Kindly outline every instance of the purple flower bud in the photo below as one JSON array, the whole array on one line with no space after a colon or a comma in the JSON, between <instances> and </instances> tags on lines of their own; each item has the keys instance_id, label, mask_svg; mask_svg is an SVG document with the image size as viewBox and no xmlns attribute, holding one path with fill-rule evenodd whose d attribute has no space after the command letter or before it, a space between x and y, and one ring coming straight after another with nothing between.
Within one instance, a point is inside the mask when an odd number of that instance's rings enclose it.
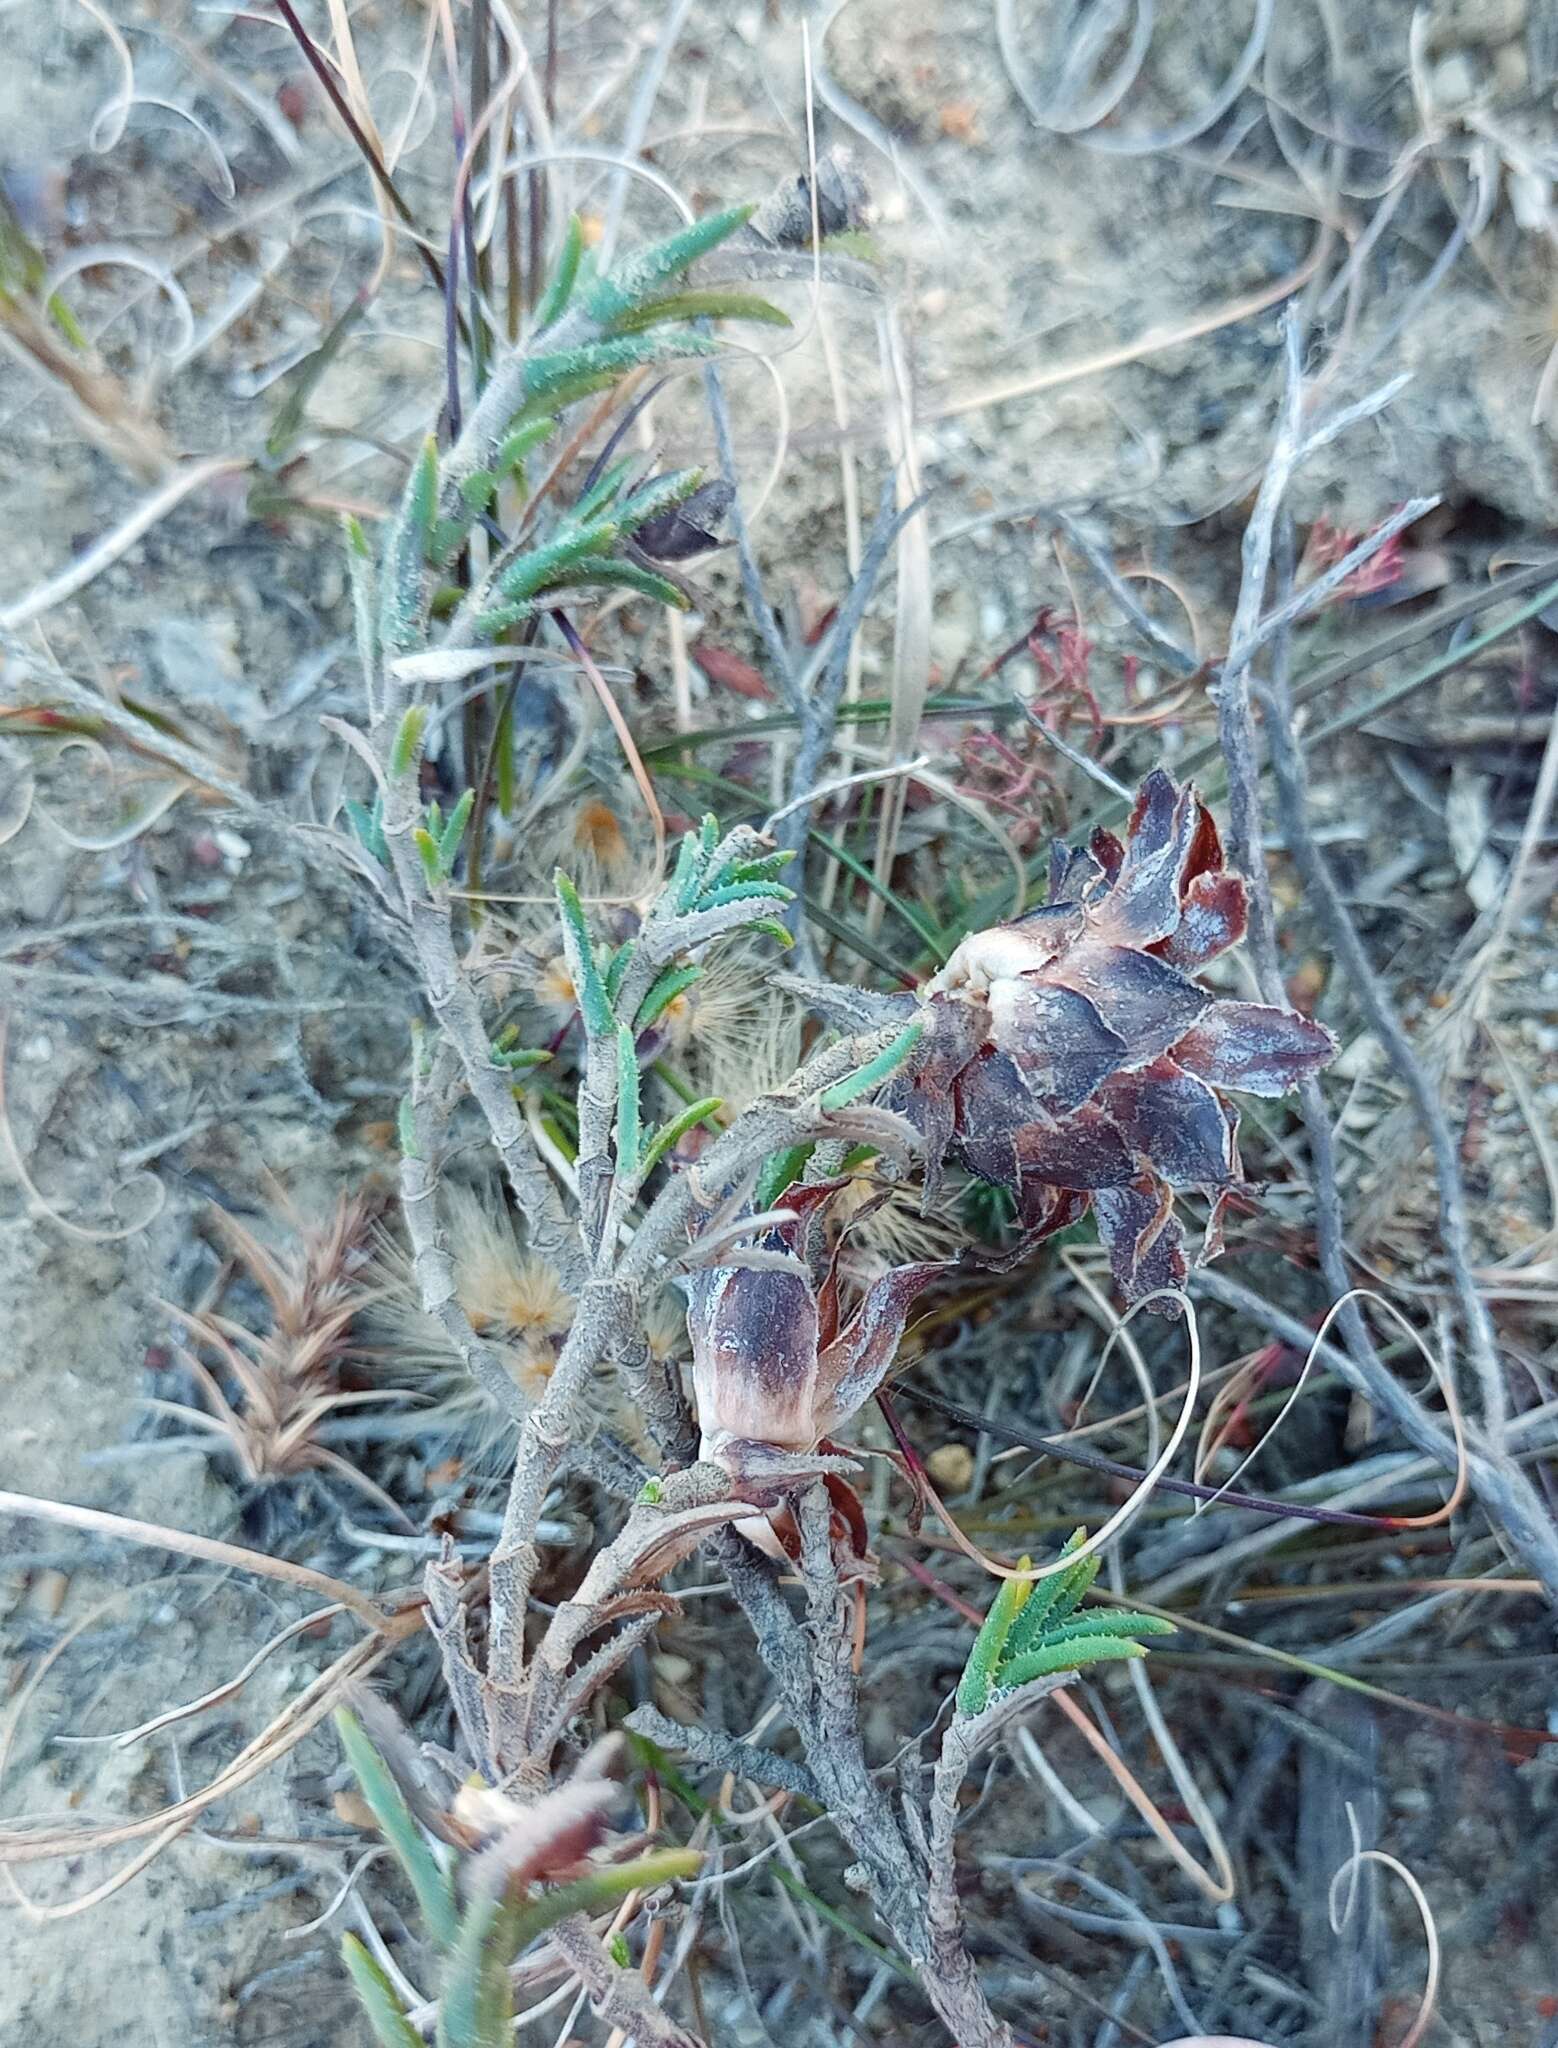
<instances>
[{"instance_id":1,"label":"purple flower bud","mask_svg":"<svg viewBox=\"0 0 1558 2048\"><path fill-rule=\"evenodd\" d=\"M842 1232L828 1213L846 1180L791 1187L782 1199L796 1217L766 1233L754 1248L763 1264L699 1269L692 1278L688 1317L693 1354L693 1386L704 1456L725 1465L738 1484L769 1485L783 1472L783 1454L802 1457L850 1419L879 1389L891 1365L913 1302L929 1282L948 1269L943 1261L890 1268L845 1310L837 1264Z\"/></svg>"},{"instance_id":2,"label":"purple flower bud","mask_svg":"<svg viewBox=\"0 0 1558 2048\"><path fill-rule=\"evenodd\" d=\"M1011 923L968 936L924 990L926 1025L911 1073L897 1081L887 1103L912 1119L925 1141L927 1199L935 1194L945 1156L1014 1195L1027 1244L1073 1222L1090 1204L1119 1288L1128 1300L1183 1283L1186 1263L1172 1195L1198 1188L1215 1202L1203 1257L1218 1248L1223 1203L1240 1182L1236 1112L1221 1089L1278 1097L1331 1060L1336 1044L1324 1028L1293 1011L1217 997L1190 976L1244 936L1246 885L1226 867L1215 822L1195 791L1156 769L1141 787L1123 840L1099 830L1085 849L1052 849L1049 902Z\"/></svg>"}]
</instances>

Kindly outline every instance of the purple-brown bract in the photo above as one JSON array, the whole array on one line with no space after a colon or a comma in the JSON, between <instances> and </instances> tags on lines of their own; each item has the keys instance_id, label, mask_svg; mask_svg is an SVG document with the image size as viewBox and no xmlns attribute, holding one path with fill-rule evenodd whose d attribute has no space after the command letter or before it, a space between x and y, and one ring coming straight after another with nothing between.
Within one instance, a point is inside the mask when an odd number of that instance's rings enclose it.
<instances>
[{"instance_id":1,"label":"purple-brown bract","mask_svg":"<svg viewBox=\"0 0 1558 2048\"><path fill-rule=\"evenodd\" d=\"M921 993L924 1033L913 1070L897 1082L886 1100L916 1123L925 1143L927 1193L935 1192L946 1156L1015 1197L1025 1245L1078 1220L1091 1205L1118 1285L1128 1301L1182 1284L1186 1271L1182 1233L1172 1211L1175 1192L1200 1189L1213 1199L1203 1258L1219 1249L1225 1199L1240 1183L1236 1111L1221 1090L1279 1097L1332 1059L1336 1045L1325 1028L1289 1009L1219 998L1191 977L1244 936L1246 885L1225 864L1215 823L1194 789L1156 769L1140 788L1124 839L1098 829L1086 849L1053 849L1048 902L1016 921L968 937Z\"/></svg>"},{"instance_id":2,"label":"purple-brown bract","mask_svg":"<svg viewBox=\"0 0 1558 2048\"><path fill-rule=\"evenodd\" d=\"M941 1261L893 1268L876 1279L846 1316L838 1276L839 1231L829 1228L828 1209L846 1181L793 1185L781 1200L795 1216L760 1239L760 1253L776 1263L756 1267L722 1267L697 1271L691 1279L688 1321L693 1351L693 1382L704 1456L723 1465L753 1498L769 1483L794 1486L796 1464L876 1393L893 1361L912 1304L926 1285L949 1268Z\"/></svg>"}]
</instances>

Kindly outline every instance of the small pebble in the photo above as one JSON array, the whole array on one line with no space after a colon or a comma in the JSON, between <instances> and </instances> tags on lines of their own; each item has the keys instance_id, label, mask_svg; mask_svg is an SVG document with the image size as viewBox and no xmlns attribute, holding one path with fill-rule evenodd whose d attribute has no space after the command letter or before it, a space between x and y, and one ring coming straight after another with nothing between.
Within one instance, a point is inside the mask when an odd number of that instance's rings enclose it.
<instances>
[{"instance_id":1,"label":"small pebble","mask_svg":"<svg viewBox=\"0 0 1558 2048\"><path fill-rule=\"evenodd\" d=\"M938 1447L926 1458L926 1468L937 1487L957 1492L965 1490L971 1481L974 1469L974 1455L965 1444L951 1442Z\"/></svg>"}]
</instances>

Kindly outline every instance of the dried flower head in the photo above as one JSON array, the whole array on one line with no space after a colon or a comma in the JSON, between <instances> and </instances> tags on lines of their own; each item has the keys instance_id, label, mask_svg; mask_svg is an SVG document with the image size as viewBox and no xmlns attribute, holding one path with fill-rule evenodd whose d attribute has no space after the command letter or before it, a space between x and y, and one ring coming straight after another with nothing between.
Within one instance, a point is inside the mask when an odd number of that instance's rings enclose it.
<instances>
[{"instance_id":1,"label":"dried flower head","mask_svg":"<svg viewBox=\"0 0 1558 2048\"><path fill-rule=\"evenodd\" d=\"M575 1302L553 1267L521 1245L500 1190L492 1185L480 1191L452 1185L443 1193L442 1210L458 1300L477 1334L496 1349L527 1403L537 1400L544 1391L575 1313ZM477 1465L508 1439L514 1420L470 1374L438 1322L425 1314L410 1256L396 1238L381 1242L378 1264L383 1287L371 1319L382 1362L400 1381L429 1397L433 1410L464 1438ZM417 1412L423 1427L430 1417L426 1407Z\"/></svg>"},{"instance_id":2,"label":"dried flower head","mask_svg":"<svg viewBox=\"0 0 1558 2048\"><path fill-rule=\"evenodd\" d=\"M1202 1190L1214 1201L1204 1257L1218 1249L1223 1206L1240 1183L1236 1111L1221 1090L1280 1097L1331 1059L1336 1045L1324 1028L1293 1011L1216 997L1191 976L1243 937L1247 914L1244 881L1225 867L1216 824L1195 791L1157 770L1142 784L1123 842L1096 830L1087 849L1053 849L1048 902L1017 921L969 936L922 992L926 1028L913 1074L897 1083L888 1100L914 1121L925 1139L927 1188L934 1193L946 1155L1015 1196L1027 1243L1075 1221L1091 1206L1118 1285L1128 1300L1182 1283L1187 1266L1172 1203L1178 1190Z\"/></svg>"},{"instance_id":3,"label":"dried flower head","mask_svg":"<svg viewBox=\"0 0 1558 2048\"><path fill-rule=\"evenodd\" d=\"M364 1355L352 1329L378 1292L371 1273L370 1228L374 1204L364 1197L342 1197L322 1224L295 1219L292 1242L278 1249L266 1244L223 1211L217 1218L242 1270L264 1298L270 1327L254 1331L214 1305L194 1312L169 1304L191 1340L181 1355L205 1403L203 1410L159 1402L187 1419L196 1419L231 1448L247 1481L261 1486L311 1470L332 1470L399 1515L399 1511L365 1475L318 1440L320 1424L344 1407L384 1398L382 1393L343 1385L342 1366Z\"/></svg>"},{"instance_id":4,"label":"dried flower head","mask_svg":"<svg viewBox=\"0 0 1558 2048\"><path fill-rule=\"evenodd\" d=\"M926 1262L885 1271L846 1309L838 1266L842 1232L837 1199L848 1183L836 1180L789 1187L782 1201L794 1218L765 1233L752 1247L757 1263L700 1269L691 1277L688 1322L693 1351L693 1383L704 1457L724 1465L735 1483L757 1497L870 1400L888 1372L913 1303L925 1286L948 1269L945 1261Z\"/></svg>"}]
</instances>

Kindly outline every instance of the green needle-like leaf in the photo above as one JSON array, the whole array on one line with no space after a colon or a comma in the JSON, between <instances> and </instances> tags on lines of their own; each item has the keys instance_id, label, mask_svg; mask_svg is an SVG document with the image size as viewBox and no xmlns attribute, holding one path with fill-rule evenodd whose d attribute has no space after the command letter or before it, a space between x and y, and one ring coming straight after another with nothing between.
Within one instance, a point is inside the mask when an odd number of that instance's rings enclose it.
<instances>
[{"instance_id":1,"label":"green needle-like leaf","mask_svg":"<svg viewBox=\"0 0 1558 2048\"><path fill-rule=\"evenodd\" d=\"M440 867L445 879L451 874L475 801L475 791L468 788L461 796L439 838L438 850Z\"/></svg>"},{"instance_id":2,"label":"green needle-like leaf","mask_svg":"<svg viewBox=\"0 0 1558 2048\"><path fill-rule=\"evenodd\" d=\"M346 1756L386 1841L402 1865L416 1895L429 1935L443 1948L455 1940L457 1920L452 1882L414 1817L401 1791L355 1715L345 1708L336 1710L334 1721Z\"/></svg>"}]
</instances>

